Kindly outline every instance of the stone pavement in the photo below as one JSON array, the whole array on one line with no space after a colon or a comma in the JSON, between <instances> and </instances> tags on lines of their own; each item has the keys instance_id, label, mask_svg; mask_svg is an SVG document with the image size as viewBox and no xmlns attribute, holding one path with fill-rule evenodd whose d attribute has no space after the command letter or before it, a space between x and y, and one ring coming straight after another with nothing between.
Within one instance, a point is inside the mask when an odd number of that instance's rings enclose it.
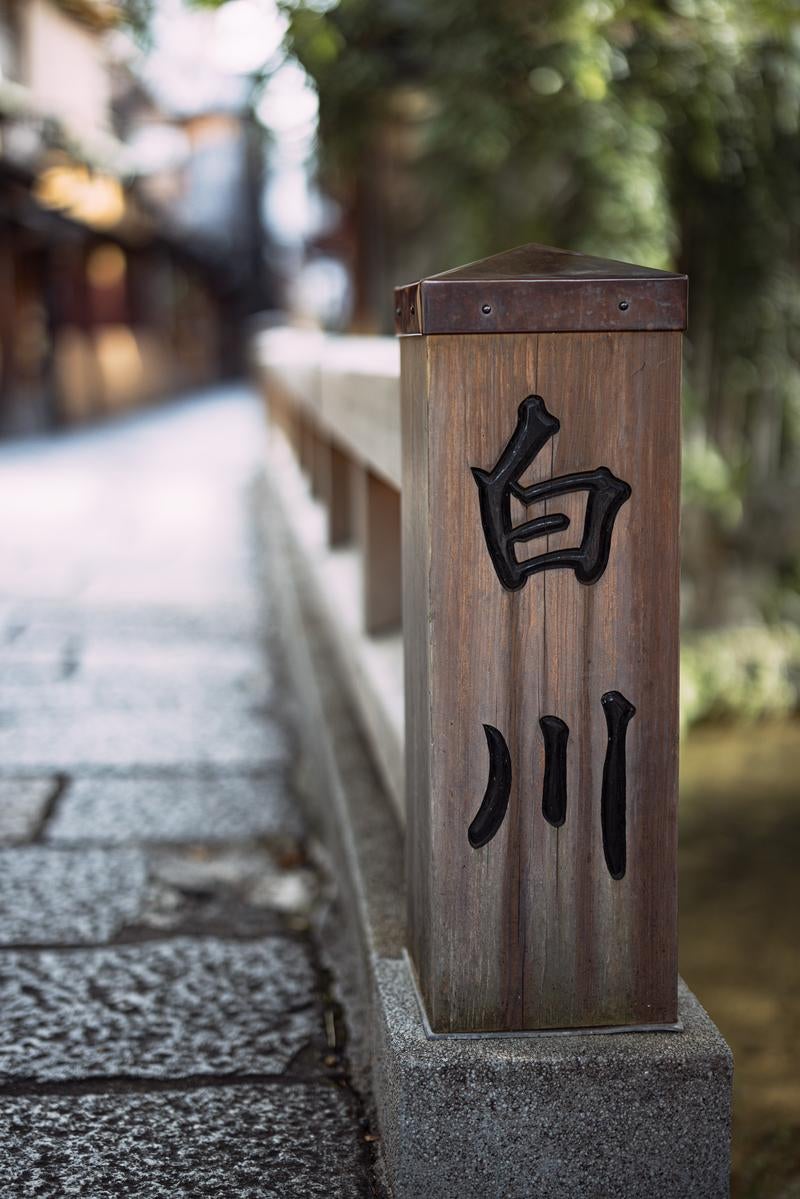
<instances>
[{"instance_id":1,"label":"stone pavement","mask_svg":"<svg viewBox=\"0 0 800 1199\"><path fill-rule=\"evenodd\" d=\"M268 635L250 508L262 437L258 401L243 389L222 389L99 429L0 448L0 1197L258 1197L348 1199L378 1195L369 1134L359 1097L348 1083L344 1023L314 945L313 920L322 885L305 854L303 822L290 785L291 737L281 723L282 687L269 668Z\"/></svg>"}]
</instances>

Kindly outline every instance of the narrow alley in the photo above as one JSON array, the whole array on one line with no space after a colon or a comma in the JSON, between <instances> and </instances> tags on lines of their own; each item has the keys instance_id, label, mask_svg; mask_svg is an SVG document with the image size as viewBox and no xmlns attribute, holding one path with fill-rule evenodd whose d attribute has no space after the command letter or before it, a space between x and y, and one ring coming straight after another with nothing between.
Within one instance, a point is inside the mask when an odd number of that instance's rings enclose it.
<instances>
[{"instance_id":1,"label":"narrow alley","mask_svg":"<svg viewBox=\"0 0 800 1199\"><path fill-rule=\"evenodd\" d=\"M221 388L96 429L5 445L0 450L0 913L0 1194L7 1196L211 1196L350 1197L373 1194L361 1104L347 1082L342 1023L314 946L310 923L320 881L306 858L303 823L290 783L291 737L281 723L281 690L269 662L269 618L251 511L264 431L258 400L244 388Z\"/></svg>"}]
</instances>

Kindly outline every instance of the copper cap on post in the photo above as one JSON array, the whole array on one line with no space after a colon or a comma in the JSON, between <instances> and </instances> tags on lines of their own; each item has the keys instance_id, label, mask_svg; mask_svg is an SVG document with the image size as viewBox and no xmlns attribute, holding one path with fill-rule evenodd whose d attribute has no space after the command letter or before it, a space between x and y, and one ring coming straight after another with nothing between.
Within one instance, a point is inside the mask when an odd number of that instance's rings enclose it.
<instances>
[{"instance_id":1,"label":"copper cap on post","mask_svg":"<svg viewBox=\"0 0 800 1199\"><path fill-rule=\"evenodd\" d=\"M685 329L687 310L687 276L533 244L529 244L395 289L395 329L399 335L479 333L645 331Z\"/></svg>"}]
</instances>

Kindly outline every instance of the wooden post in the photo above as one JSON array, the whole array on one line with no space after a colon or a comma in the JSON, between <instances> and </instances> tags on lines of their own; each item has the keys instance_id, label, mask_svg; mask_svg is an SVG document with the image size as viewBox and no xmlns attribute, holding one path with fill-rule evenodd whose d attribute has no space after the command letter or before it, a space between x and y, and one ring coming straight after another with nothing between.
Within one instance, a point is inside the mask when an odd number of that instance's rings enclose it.
<instances>
[{"instance_id":1,"label":"wooden post","mask_svg":"<svg viewBox=\"0 0 800 1199\"><path fill-rule=\"evenodd\" d=\"M321 427L315 424L312 428L311 439L311 489L313 497L321 501L327 507L329 501L330 487L331 451L330 442Z\"/></svg>"},{"instance_id":2,"label":"wooden post","mask_svg":"<svg viewBox=\"0 0 800 1199\"><path fill-rule=\"evenodd\" d=\"M314 451L314 427L310 418L304 410L298 408L299 444L299 451L298 458L301 469L311 484L313 477Z\"/></svg>"},{"instance_id":3,"label":"wooden post","mask_svg":"<svg viewBox=\"0 0 800 1199\"><path fill-rule=\"evenodd\" d=\"M685 324L686 278L681 276L529 245L396 291L397 328L402 337L403 471L403 597L406 685L409 949L433 1032L484 1032L673 1025L677 1018L676 852L681 331Z\"/></svg>"},{"instance_id":4,"label":"wooden post","mask_svg":"<svg viewBox=\"0 0 800 1199\"><path fill-rule=\"evenodd\" d=\"M352 536L352 498L351 493L352 459L332 441L330 448L330 483L328 517L328 537L330 546L338 546L348 543Z\"/></svg>"},{"instance_id":5,"label":"wooden post","mask_svg":"<svg viewBox=\"0 0 800 1199\"><path fill-rule=\"evenodd\" d=\"M362 605L364 628L368 634L376 634L401 628L401 552L400 497L397 490L361 463L354 463L351 472L353 522L361 554L362 568Z\"/></svg>"}]
</instances>

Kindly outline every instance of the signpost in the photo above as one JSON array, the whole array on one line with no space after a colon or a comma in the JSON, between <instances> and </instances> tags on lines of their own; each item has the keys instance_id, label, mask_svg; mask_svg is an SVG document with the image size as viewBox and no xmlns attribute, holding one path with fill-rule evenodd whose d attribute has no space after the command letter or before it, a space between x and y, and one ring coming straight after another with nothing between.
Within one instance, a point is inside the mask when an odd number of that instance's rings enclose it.
<instances>
[{"instance_id":1,"label":"signpost","mask_svg":"<svg viewBox=\"0 0 800 1199\"><path fill-rule=\"evenodd\" d=\"M401 336L403 428L403 611L406 664L406 758L409 951L433 1033L479 1033L674 1025L677 1018L676 858L681 333L686 315L686 277L536 246L526 246L397 290L396 321Z\"/></svg>"}]
</instances>

